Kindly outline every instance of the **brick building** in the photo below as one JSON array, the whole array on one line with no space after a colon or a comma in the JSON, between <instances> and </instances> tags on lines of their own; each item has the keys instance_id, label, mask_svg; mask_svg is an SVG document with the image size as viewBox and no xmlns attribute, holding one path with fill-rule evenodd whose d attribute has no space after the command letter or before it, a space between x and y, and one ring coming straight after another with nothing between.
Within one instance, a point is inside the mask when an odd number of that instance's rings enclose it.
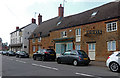
<instances>
[{"instance_id":1,"label":"brick building","mask_svg":"<svg viewBox=\"0 0 120 78\"><path fill-rule=\"evenodd\" d=\"M58 15L58 17L53 18L42 23L39 26L34 32L29 39L30 45L30 54L32 55L33 53L41 48L54 48L57 54L58 55L68 50L79 49L81 49L85 51L89 56L91 60L104 61L105 61L110 54L114 51L119 51L120 49L120 36L119 38L120 32L120 2L118 1L114 2L111 2L98 7L92 9L78 14L65 17L63 17L64 9L61 5L60 5L58 13L63 13ZM43 36L44 35L46 36Z\"/></svg>"}]
</instances>

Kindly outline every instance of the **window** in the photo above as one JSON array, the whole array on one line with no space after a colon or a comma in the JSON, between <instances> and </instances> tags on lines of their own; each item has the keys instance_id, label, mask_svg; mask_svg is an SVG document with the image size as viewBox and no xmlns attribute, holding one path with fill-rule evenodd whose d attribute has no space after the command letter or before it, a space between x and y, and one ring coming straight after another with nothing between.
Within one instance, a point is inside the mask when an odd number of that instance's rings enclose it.
<instances>
[{"instance_id":1,"label":"window","mask_svg":"<svg viewBox=\"0 0 120 78\"><path fill-rule=\"evenodd\" d=\"M76 50L80 50L80 48L81 50L80 45L76 45L75 48Z\"/></svg>"},{"instance_id":2,"label":"window","mask_svg":"<svg viewBox=\"0 0 120 78\"><path fill-rule=\"evenodd\" d=\"M62 38L67 37L67 35L66 31L65 31L61 32L61 34Z\"/></svg>"},{"instance_id":3,"label":"window","mask_svg":"<svg viewBox=\"0 0 120 78\"><path fill-rule=\"evenodd\" d=\"M97 11L96 11L92 13L91 17L93 17L99 12Z\"/></svg>"},{"instance_id":4,"label":"window","mask_svg":"<svg viewBox=\"0 0 120 78\"><path fill-rule=\"evenodd\" d=\"M35 43L35 39L32 39L32 42Z\"/></svg>"},{"instance_id":5,"label":"window","mask_svg":"<svg viewBox=\"0 0 120 78\"><path fill-rule=\"evenodd\" d=\"M107 32L110 32L118 30L117 29L117 22L113 22L111 23L107 23Z\"/></svg>"},{"instance_id":6,"label":"window","mask_svg":"<svg viewBox=\"0 0 120 78\"><path fill-rule=\"evenodd\" d=\"M27 46L24 46L24 48L27 48Z\"/></svg>"},{"instance_id":7,"label":"window","mask_svg":"<svg viewBox=\"0 0 120 78\"><path fill-rule=\"evenodd\" d=\"M89 43L88 45L89 51L95 51L95 43Z\"/></svg>"},{"instance_id":8,"label":"window","mask_svg":"<svg viewBox=\"0 0 120 78\"><path fill-rule=\"evenodd\" d=\"M35 52L35 46L33 46L33 52Z\"/></svg>"},{"instance_id":9,"label":"window","mask_svg":"<svg viewBox=\"0 0 120 78\"><path fill-rule=\"evenodd\" d=\"M41 42L41 38L42 37L38 38L38 42Z\"/></svg>"},{"instance_id":10,"label":"window","mask_svg":"<svg viewBox=\"0 0 120 78\"><path fill-rule=\"evenodd\" d=\"M108 51L115 51L116 49L116 41L111 41L107 42Z\"/></svg>"},{"instance_id":11,"label":"window","mask_svg":"<svg viewBox=\"0 0 120 78\"><path fill-rule=\"evenodd\" d=\"M81 40L81 29L79 28L77 29L76 30L76 42L80 42Z\"/></svg>"},{"instance_id":12,"label":"window","mask_svg":"<svg viewBox=\"0 0 120 78\"><path fill-rule=\"evenodd\" d=\"M39 45L38 47L38 51L40 51L41 47Z\"/></svg>"}]
</instances>

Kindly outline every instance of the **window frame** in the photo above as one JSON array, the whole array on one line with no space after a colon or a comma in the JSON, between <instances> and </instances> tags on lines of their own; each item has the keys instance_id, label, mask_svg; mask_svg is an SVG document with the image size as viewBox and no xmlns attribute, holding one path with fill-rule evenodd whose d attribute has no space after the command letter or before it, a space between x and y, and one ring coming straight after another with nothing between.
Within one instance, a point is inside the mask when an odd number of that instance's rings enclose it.
<instances>
[{"instance_id":1,"label":"window frame","mask_svg":"<svg viewBox=\"0 0 120 78\"><path fill-rule=\"evenodd\" d=\"M110 51L116 51L116 45L116 41L108 41L107 44L107 50ZM115 44L113 44L114 42ZM114 45L115 45L115 46L114 47Z\"/></svg>"},{"instance_id":2,"label":"window frame","mask_svg":"<svg viewBox=\"0 0 120 78\"><path fill-rule=\"evenodd\" d=\"M66 31L62 31L61 34L62 39L63 38L67 37L67 32Z\"/></svg>"},{"instance_id":3,"label":"window frame","mask_svg":"<svg viewBox=\"0 0 120 78\"><path fill-rule=\"evenodd\" d=\"M43 38L39 37L38 40L38 42L41 42L41 39Z\"/></svg>"},{"instance_id":4,"label":"window frame","mask_svg":"<svg viewBox=\"0 0 120 78\"><path fill-rule=\"evenodd\" d=\"M33 46L32 48L34 53L35 52L35 48L37 47Z\"/></svg>"},{"instance_id":5,"label":"window frame","mask_svg":"<svg viewBox=\"0 0 120 78\"><path fill-rule=\"evenodd\" d=\"M111 23L107 23L106 26L106 31L108 32L117 31L117 22L109 22ZM115 23L116 26L114 26Z\"/></svg>"}]
</instances>

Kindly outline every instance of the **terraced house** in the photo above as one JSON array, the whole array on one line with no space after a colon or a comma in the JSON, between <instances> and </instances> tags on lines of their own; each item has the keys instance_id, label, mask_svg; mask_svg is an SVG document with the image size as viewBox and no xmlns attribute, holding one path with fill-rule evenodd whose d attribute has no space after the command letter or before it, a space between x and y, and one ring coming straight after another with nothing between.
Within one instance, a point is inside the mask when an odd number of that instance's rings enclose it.
<instances>
[{"instance_id":1,"label":"terraced house","mask_svg":"<svg viewBox=\"0 0 120 78\"><path fill-rule=\"evenodd\" d=\"M49 20L42 22L39 26L34 32L29 39L30 45L30 53L31 55L36 51L42 48L52 48L56 50L57 55L59 55L68 50L72 50L76 49L78 50L80 49L86 51L89 56L91 60L104 61L105 61L110 54L114 52L112 51L119 51L120 49L120 9L120 1L114 1L92 9L86 11L81 13L65 17L63 17L64 8L60 5L58 14L59 13L58 17L53 18Z\"/></svg>"}]
</instances>

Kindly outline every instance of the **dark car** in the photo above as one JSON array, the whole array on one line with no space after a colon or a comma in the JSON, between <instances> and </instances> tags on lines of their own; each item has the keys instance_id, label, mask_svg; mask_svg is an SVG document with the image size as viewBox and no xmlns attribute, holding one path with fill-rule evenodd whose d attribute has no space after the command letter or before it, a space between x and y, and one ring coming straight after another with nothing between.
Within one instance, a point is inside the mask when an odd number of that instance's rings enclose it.
<instances>
[{"instance_id":1,"label":"dark car","mask_svg":"<svg viewBox=\"0 0 120 78\"><path fill-rule=\"evenodd\" d=\"M18 51L14 54L16 54L16 57L23 58L21 57L25 58L23 57L28 58L29 58L29 54L24 51Z\"/></svg>"},{"instance_id":2,"label":"dark car","mask_svg":"<svg viewBox=\"0 0 120 78\"><path fill-rule=\"evenodd\" d=\"M48 60L55 60L56 58L56 54L54 50L52 49L41 49L41 50L36 52L36 53L33 54L33 59L36 60L43 60L41 61Z\"/></svg>"},{"instance_id":3,"label":"dark car","mask_svg":"<svg viewBox=\"0 0 120 78\"><path fill-rule=\"evenodd\" d=\"M81 64L82 66L82 64L87 65L90 63L90 59L86 53L82 50L71 50L73 51L68 51L63 53L62 55L57 57L57 62L58 64L63 63L71 63L76 66Z\"/></svg>"},{"instance_id":4,"label":"dark car","mask_svg":"<svg viewBox=\"0 0 120 78\"><path fill-rule=\"evenodd\" d=\"M5 54L8 56L15 56L15 52L11 51L9 51Z\"/></svg>"}]
</instances>

